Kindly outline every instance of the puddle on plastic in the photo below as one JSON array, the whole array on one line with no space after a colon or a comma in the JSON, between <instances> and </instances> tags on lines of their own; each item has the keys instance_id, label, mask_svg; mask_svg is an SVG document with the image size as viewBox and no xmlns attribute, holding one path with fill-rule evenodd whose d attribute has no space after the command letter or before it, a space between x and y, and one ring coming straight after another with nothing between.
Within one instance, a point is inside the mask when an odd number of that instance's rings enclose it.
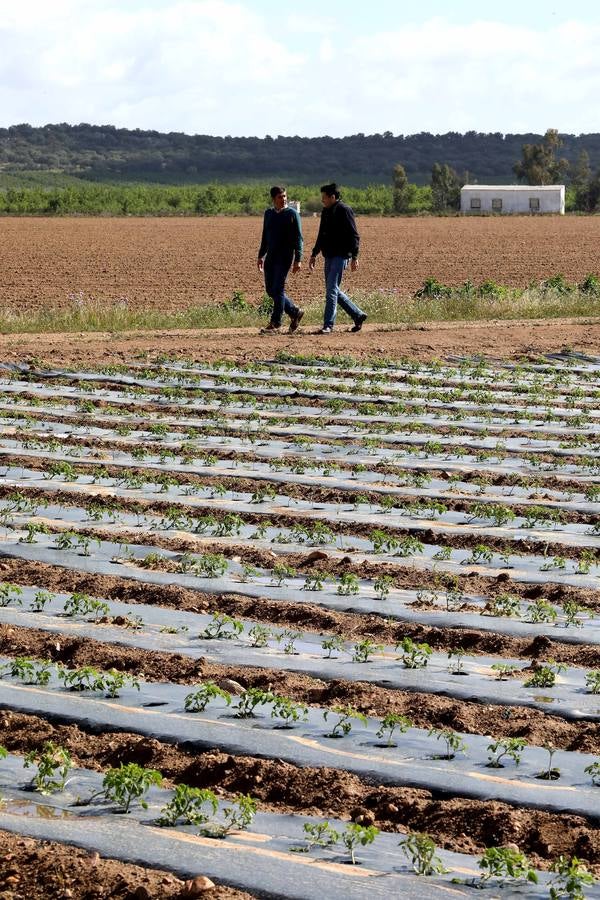
<instances>
[{"instance_id":1,"label":"puddle on plastic","mask_svg":"<svg viewBox=\"0 0 600 900\"><path fill-rule=\"evenodd\" d=\"M74 814L67 810L28 800L22 799L3 798L2 809L10 814L47 819L60 819L73 818Z\"/></svg>"}]
</instances>

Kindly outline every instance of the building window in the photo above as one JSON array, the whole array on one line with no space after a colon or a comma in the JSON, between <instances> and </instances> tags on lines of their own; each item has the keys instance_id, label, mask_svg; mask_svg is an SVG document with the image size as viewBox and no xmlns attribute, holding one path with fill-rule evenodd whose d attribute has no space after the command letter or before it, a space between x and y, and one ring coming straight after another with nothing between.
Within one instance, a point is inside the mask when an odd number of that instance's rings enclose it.
<instances>
[{"instance_id":1,"label":"building window","mask_svg":"<svg viewBox=\"0 0 600 900\"><path fill-rule=\"evenodd\" d=\"M470 208L473 209L481 209L481 199L479 198L472 197L470 201Z\"/></svg>"},{"instance_id":2,"label":"building window","mask_svg":"<svg viewBox=\"0 0 600 900\"><path fill-rule=\"evenodd\" d=\"M529 208L531 212L539 212L540 208L540 202L539 198L535 197L531 197L529 200Z\"/></svg>"},{"instance_id":3,"label":"building window","mask_svg":"<svg viewBox=\"0 0 600 900\"><path fill-rule=\"evenodd\" d=\"M494 198L493 197L491 206L493 211L502 211L502 204L503 202L501 198Z\"/></svg>"}]
</instances>

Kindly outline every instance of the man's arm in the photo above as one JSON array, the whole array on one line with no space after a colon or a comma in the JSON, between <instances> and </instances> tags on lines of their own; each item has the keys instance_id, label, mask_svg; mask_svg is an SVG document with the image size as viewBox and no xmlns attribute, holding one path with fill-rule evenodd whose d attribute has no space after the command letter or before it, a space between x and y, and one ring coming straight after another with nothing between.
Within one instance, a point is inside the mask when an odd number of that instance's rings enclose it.
<instances>
[{"instance_id":1,"label":"man's arm","mask_svg":"<svg viewBox=\"0 0 600 900\"><path fill-rule=\"evenodd\" d=\"M312 250L311 255L309 261L309 267L310 271L314 270L316 257L321 252L322 246L323 217L323 213L322 211L320 221L319 228L315 244Z\"/></svg>"},{"instance_id":2,"label":"man's arm","mask_svg":"<svg viewBox=\"0 0 600 900\"><path fill-rule=\"evenodd\" d=\"M345 208L349 241L352 260L353 262L357 261L359 251L360 237L357 229L354 212L350 207L346 206Z\"/></svg>"},{"instance_id":3,"label":"man's arm","mask_svg":"<svg viewBox=\"0 0 600 900\"><path fill-rule=\"evenodd\" d=\"M304 244L303 240L302 227L300 217L297 211L293 209L294 217L294 229L295 233L294 238L294 263L293 270L294 272L298 271L301 265Z\"/></svg>"},{"instance_id":4,"label":"man's arm","mask_svg":"<svg viewBox=\"0 0 600 900\"><path fill-rule=\"evenodd\" d=\"M257 264L259 271L263 271L264 265L264 258L267 252L267 223L269 210L266 210L263 219L263 226L260 246L258 252Z\"/></svg>"}]
</instances>

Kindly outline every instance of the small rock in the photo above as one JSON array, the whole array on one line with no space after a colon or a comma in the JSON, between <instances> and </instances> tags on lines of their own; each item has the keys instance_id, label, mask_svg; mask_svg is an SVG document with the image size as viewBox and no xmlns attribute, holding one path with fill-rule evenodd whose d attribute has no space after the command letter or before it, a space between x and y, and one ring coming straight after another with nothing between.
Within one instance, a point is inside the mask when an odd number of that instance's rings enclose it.
<instances>
[{"instance_id":1,"label":"small rock","mask_svg":"<svg viewBox=\"0 0 600 900\"><path fill-rule=\"evenodd\" d=\"M152 895L148 888L143 885L139 885L135 890L131 896L136 900L152 900Z\"/></svg>"},{"instance_id":2,"label":"small rock","mask_svg":"<svg viewBox=\"0 0 600 900\"><path fill-rule=\"evenodd\" d=\"M307 555L302 561L303 564L309 563L321 560L328 560L329 558L328 554L324 551L320 550L314 550Z\"/></svg>"},{"instance_id":3,"label":"small rock","mask_svg":"<svg viewBox=\"0 0 600 900\"><path fill-rule=\"evenodd\" d=\"M95 865L99 862L100 858L100 854L96 851L93 851L89 853L89 859L92 864Z\"/></svg>"},{"instance_id":4,"label":"small rock","mask_svg":"<svg viewBox=\"0 0 600 900\"><path fill-rule=\"evenodd\" d=\"M242 694L245 689L237 682L231 679L225 678L216 681L216 682L220 688L229 692L233 694Z\"/></svg>"},{"instance_id":5,"label":"small rock","mask_svg":"<svg viewBox=\"0 0 600 900\"><path fill-rule=\"evenodd\" d=\"M215 885L208 877L201 875L197 875L194 879L186 881L181 896L184 898L194 898L199 896L205 892L213 889Z\"/></svg>"}]
</instances>

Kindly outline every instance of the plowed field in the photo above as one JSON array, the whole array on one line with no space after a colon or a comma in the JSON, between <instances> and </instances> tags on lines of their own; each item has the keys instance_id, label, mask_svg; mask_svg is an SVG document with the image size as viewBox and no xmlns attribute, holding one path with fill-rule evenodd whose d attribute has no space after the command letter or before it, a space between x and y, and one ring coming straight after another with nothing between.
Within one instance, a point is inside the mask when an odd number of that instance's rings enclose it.
<instances>
[{"instance_id":1,"label":"plowed field","mask_svg":"<svg viewBox=\"0 0 600 900\"><path fill-rule=\"evenodd\" d=\"M83 293L111 301L125 296L131 304L172 309L226 299L237 288L256 300L264 289L254 263L262 226L259 218L216 218L180 219L112 219L102 218L36 219L5 219L1 220L0 265L2 273L2 303L7 307L34 310L44 305L68 306L70 294ZM367 292L383 289L404 295L418 287L430 275L453 285L470 278L477 283L487 278L518 287L559 272L574 281L599 268L600 217L556 217L540 219L525 217L519 218L378 219L365 217L358 222L362 237L361 268L346 280L350 288ZM290 294L302 302L321 295L321 270L311 276L305 270L290 283ZM307 255L311 250L319 219L303 219Z\"/></svg>"}]
</instances>

